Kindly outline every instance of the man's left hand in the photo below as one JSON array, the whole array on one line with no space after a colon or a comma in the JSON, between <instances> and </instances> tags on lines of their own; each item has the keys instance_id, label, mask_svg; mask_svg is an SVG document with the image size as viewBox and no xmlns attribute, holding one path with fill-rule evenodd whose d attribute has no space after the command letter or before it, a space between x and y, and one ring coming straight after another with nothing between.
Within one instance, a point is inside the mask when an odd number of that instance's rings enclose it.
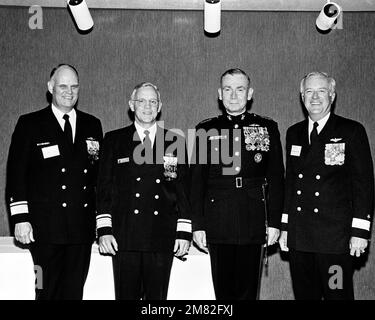
<instances>
[{"instance_id":1,"label":"man's left hand","mask_svg":"<svg viewBox=\"0 0 375 320\"><path fill-rule=\"evenodd\" d=\"M355 255L358 257L365 252L366 247L367 249L368 244L368 240L366 239L361 238L357 237L351 237L349 246L350 248L350 255L354 256Z\"/></svg>"},{"instance_id":2,"label":"man's left hand","mask_svg":"<svg viewBox=\"0 0 375 320\"><path fill-rule=\"evenodd\" d=\"M176 239L175 241L174 248L174 252L175 256L180 257L184 256L184 255L188 254L189 249L190 245L190 241L182 239Z\"/></svg>"},{"instance_id":3,"label":"man's left hand","mask_svg":"<svg viewBox=\"0 0 375 320\"><path fill-rule=\"evenodd\" d=\"M270 227L268 227L267 230L268 238L268 242L267 244L268 246L273 245L277 242L278 239L280 234L280 230L276 228Z\"/></svg>"}]
</instances>

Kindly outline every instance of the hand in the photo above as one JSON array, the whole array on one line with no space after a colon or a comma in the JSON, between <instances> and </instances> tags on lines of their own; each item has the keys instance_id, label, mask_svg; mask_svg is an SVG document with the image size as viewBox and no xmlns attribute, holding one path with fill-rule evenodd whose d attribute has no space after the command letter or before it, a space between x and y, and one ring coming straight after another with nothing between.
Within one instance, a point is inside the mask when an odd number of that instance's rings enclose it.
<instances>
[{"instance_id":1,"label":"hand","mask_svg":"<svg viewBox=\"0 0 375 320\"><path fill-rule=\"evenodd\" d=\"M279 238L279 244L282 251L288 252L289 250L289 248L287 246L287 236L288 232L286 231L281 231L281 234Z\"/></svg>"},{"instance_id":2,"label":"hand","mask_svg":"<svg viewBox=\"0 0 375 320\"><path fill-rule=\"evenodd\" d=\"M176 239L175 241L174 248L173 250L176 257L181 257L187 254L188 254L189 249L190 245L190 241L182 239Z\"/></svg>"},{"instance_id":3,"label":"hand","mask_svg":"<svg viewBox=\"0 0 375 320\"><path fill-rule=\"evenodd\" d=\"M104 235L99 238L99 252L103 254L107 254L116 255L116 251L118 251L118 245L113 235Z\"/></svg>"},{"instance_id":4,"label":"hand","mask_svg":"<svg viewBox=\"0 0 375 320\"><path fill-rule=\"evenodd\" d=\"M201 230L199 231L194 231L193 234L193 240L199 248L205 252L206 253L208 253L207 243L206 239L206 235L205 231Z\"/></svg>"},{"instance_id":5,"label":"hand","mask_svg":"<svg viewBox=\"0 0 375 320\"><path fill-rule=\"evenodd\" d=\"M268 246L273 245L277 242L278 239L280 234L280 230L276 228L270 227L268 227L266 231L268 235L268 242L267 244Z\"/></svg>"},{"instance_id":6,"label":"hand","mask_svg":"<svg viewBox=\"0 0 375 320\"><path fill-rule=\"evenodd\" d=\"M366 247L367 249L368 244L368 240L362 238L356 237L351 237L349 246L350 248L350 255L354 256L354 254L358 257L365 252Z\"/></svg>"},{"instance_id":7,"label":"hand","mask_svg":"<svg viewBox=\"0 0 375 320\"><path fill-rule=\"evenodd\" d=\"M33 234L33 229L30 223L28 222L23 222L21 223L17 223L15 226L15 232L14 232L16 240L22 243L23 244L28 244L32 242L35 242Z\"/></svg>"}]
</instances>

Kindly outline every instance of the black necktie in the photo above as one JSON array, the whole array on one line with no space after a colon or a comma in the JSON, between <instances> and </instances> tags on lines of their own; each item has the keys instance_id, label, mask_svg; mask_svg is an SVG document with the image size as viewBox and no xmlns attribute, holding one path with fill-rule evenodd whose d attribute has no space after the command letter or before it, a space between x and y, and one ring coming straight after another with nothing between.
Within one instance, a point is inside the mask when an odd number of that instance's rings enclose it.
<instances>
[{"instance_id":1,"label":"black necktie","mask_svg":"<svg viewBox=\"0 0 375 320\"><path fill-rule=\"evenodd\" d=\"M65 114L63 117L63 118L65 121L64 129L64 133L68 142L71 144L73 144L73 140L72 129L69 119L69 115Z\"/></svg>"},{"instance_id":2,"label":"black necktie","mask_svg":"<svg viewBox=\"0 0 375 320\"><path fill-rule=\"evenodd\" d=\"M143 142L145 149L152 149L152 145L151 140L149 134L150 136L150 132L147 130L144 131L145 136Z\"/></svg>"},{"instance_id":3,"label":"black necktie","mask_svg":"<svg viewBox=\"0 0 375 320\"><path fill-rule=\"evenodd\" d=\"M319 124L317 123L319 122L314 122L313 127L313 129L310 134L310 145L314 145L313 144L317 140L318 134L317 128Z\"/></svg>"},{"instance_id":4,"label":"black necktie","mask_svg":"<svg viewBox=\"0 0 375 320\"><path fill-rule=\"evenodd\" d=\"M153 154L152 151L152 145L150 137L150 132L147 130L144 131L145 136L143 142L144 147L144 151L145 163L150 164L152 163Z\"/></svg>"}]
</instances>

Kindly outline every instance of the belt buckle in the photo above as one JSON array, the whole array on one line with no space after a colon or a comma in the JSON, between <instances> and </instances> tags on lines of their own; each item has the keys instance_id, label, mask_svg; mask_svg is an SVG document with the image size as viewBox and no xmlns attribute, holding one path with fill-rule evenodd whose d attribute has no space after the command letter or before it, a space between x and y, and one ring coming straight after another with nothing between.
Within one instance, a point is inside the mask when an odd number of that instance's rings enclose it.
<instances>
[{"instance_id":1,"label":"belt buckle","mask_svg":"<svg viewBox=\"0 0 375 320\"><path fill-rule=\"evenodd\" d=\"M235 179L236 183L235 181L236 187L237 188L242 188L242 177L236 177Z\"/></svg>"}]
</instances>

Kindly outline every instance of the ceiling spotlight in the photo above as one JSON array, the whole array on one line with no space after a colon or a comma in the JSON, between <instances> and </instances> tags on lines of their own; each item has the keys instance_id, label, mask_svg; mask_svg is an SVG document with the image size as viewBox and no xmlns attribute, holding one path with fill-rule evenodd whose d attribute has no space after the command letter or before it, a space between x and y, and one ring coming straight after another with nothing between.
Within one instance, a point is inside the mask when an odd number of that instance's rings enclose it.
<instances>
[{"instance_id":1,"label":"ceiling spotlight","mask_svg":"<svg viewBox=\"0 0 375 320\"><path fill-rule=\"evenodd\" d=\"M77 26L79 30L84 31L88 31L93 27L94 23L87 5L85 0L67 0L67 3L76 23Z\"/></svg>"},{"instance_id":2,"label":"ceiling spotlight","mask_svg":"<svg viewBox=\"0 0 375 320\"><path fill-rule=\"evenodd\" d=\"M206 35L212 37L219 35L221 26L221 1L219 0L204 0L204 30Z\"/></svg>"},{"instance_id":3,"label":"ceiling spotlight","mask_svg":"<svg viewBox=\"0 0 375 320\"><path fill-rule=\"evenodd\" d=\"M321 31L326 32L324 31L329 31L335 26L342 11L342 9L339 5L334 2L328 1L323 7L319 15L316 20L316 27Z\"/></svg>"}]
</instances>

